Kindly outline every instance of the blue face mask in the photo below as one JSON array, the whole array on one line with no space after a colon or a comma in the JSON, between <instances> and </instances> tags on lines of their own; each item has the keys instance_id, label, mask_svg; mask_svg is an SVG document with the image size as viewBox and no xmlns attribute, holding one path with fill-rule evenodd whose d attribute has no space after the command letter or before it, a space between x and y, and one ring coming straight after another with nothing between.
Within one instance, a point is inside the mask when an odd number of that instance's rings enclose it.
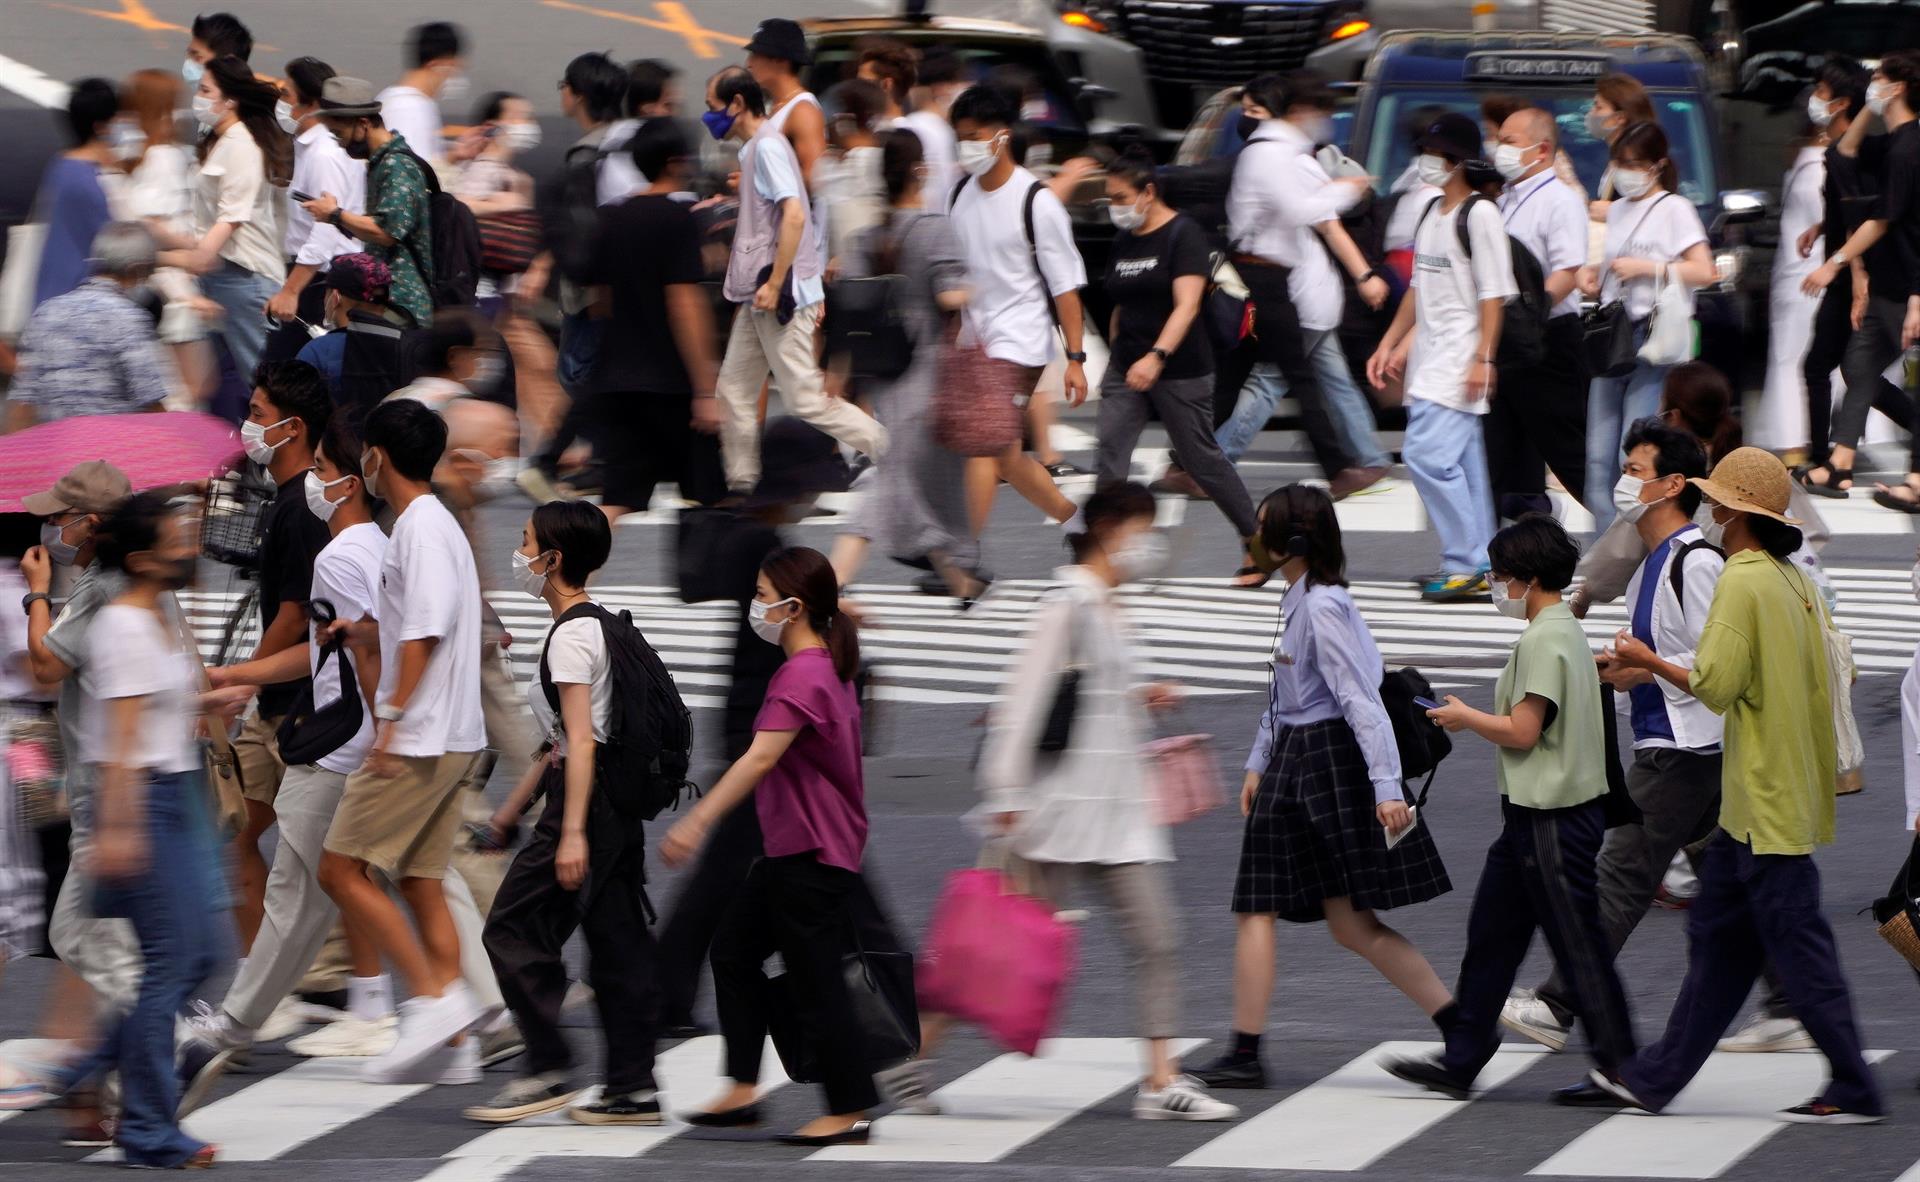
<instances>
[{"instance_id":1,"label":"blue face mask","mask_svg":"<svg viewBox=\"0 0 1920 1182\"><path fill-rule=\"evenodd\" d=\"M707 111L702 114L701 119L714 140L719 141L725 140L737 118L727 111Z\"/></svg>"}]
</instances>

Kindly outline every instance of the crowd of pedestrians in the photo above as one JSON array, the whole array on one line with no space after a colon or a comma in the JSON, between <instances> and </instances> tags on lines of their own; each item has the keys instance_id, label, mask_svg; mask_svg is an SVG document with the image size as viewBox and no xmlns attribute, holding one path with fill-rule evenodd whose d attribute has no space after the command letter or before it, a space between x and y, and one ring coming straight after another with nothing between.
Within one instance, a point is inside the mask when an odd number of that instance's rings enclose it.
<instances>
[{"instance_id":1,"label":"crowd of pedestrians","mask_svg":"<svg viewBox=\"0 0 1920 1182\"><path fill-rule=\"evenodd\" d=\"M41 535L19 564L26 622L7 711L57 723L63 815L24 841L24 790L0 802L0 954L34 951L34 927L96 1001L92 1030L44 1073L0 1075L0 1108L66 1102L74 1143L119 1145L130 1165L208 1166L218 1153L181 1125L253 1046L288 1039L298 1054L358 1058L367 1083L461 1086L518 1055L515 1078L463 1112L493 1124L560 1110L584 1125L757 1124L766 1041L822 1088L825 1114L783 1137L810 1147L868 1141L878 1110L938 1113L936 1051L960 1013L910 1014L884 1063L844 958L899 948L865 868L861 608L846 592L874 548L967 610L992 590L986 531L1003 482L1060 530L1071 557L1007 673L978 761L983 859L1054 911L1096 885L1128 946L1145 1071L1132 1110L1143 1120L1232 1120L1213 1090L1262 1087L1278 920L1323 924L1434 1021L1444 1051L1383 1066L1415 1086L1466 1099L1505 1027L1559 1050L1579 1019L1595 1069L1556 1103L1660 1111L1700 1068L1763 971L1772 986L1760 1048L1817 1046L1833 1078L1786 1120L1865 1124L1885 1115L1822 910L1813 849L1831 840L1847 709L1812 498L1846 495L1870 407L1912 425L1912 404L1881 373L1920 337L1917 54L1823 68L1785 194L1771 364L1752 447L1740 447L1734 390L1662 321L1717 277L1704 228L1647 92L1624 74L1600 79L1586 125L1609 160L1593 203L1567 165L1552 114L1514 100L1421 118L1381 243L1352 233L1348 217L1381 197L1329 141L1332 94L1310 75L1263 75L1244 86L1221 217L1185 203L1195 172L1160 166L1142 145L1049 172L1020 80L874 37L823 96L803 28L772 17L709 79L590 52L567 62L556 91L579 135L551 177L523 170L542 129L524 95L468 96L466 33L442 21L412 30L400 79L386 89L306 55L259 75L247 26L226 13L196 17L181 70L78 82L36 205L46 231L8 393L5 429L162 408L208 410L236 424L259 505L257 645L208 669L177 601L199 566L193 489L138 489L114 463L83 461L23 501ZM1167 812L1141 747L1179 687L1147 679L1120 591L1170 566L1156 492L1213 499L1243 552L1234 585L1282 579L1268 693L1241 776L1231 1037L1206 1067L1180 1066L1181 976ZM1405 404L1404 462L1440 553L1422 598L1479 601L1524 624L1487 712L1453 697L1399 699L1348 581L1336 501L1380 490L1394 464L1357 376ZM718 779L693 800L694 721L647 639L591 592L624 516L655 504L664 485L678 492L681 595L737 605ZM1503 823L1481 870L1455 984L1378 914L1449 892L1450 875L1409 784L1407 727L1470 733L1493 744ZM1682 996L1660 1041L1641 1046L1614 960L1684 851L1699 875ZM703 1104L659 1092L655 1044L692 1033L701 966L711 965L726 1087ZM1289 395L1323 479L1253 497L1235 464ZM580 931L605 1044L604 1084L591 1099L560 1020L572 992L561 950ZM524 592L553 617L521 707L490 588ZM1092 495L1068 497L1051 424L1098 393ZM1069 207L1095 168L1115 237L1104 274L1089 277ZM825 493L852 490L830 557L781 535ZM476 508L522 491L536 502L511 553L488 548ZM648 841L688 878L656 938L645 870ZM1135 447L1157 417L1178 457L1150 488L1135 477ZM1596 655L1578 618L1624 596L1630 623ZM1370 356L1350 356L1338 330L1353 306L1386 324ZM1550 514L1549 480L1597 523L1587 551ZM1536 989L1513 988L1536 928L1556 968ZM1875 495L1888 508L1920 513L1918 471ZM177 137L171 110L186 101L199 134ZM1631 729L1629 767L1619 769L1614 715ZM495 764L512 791L486 803Z\"/></svg>"}]
</instances>

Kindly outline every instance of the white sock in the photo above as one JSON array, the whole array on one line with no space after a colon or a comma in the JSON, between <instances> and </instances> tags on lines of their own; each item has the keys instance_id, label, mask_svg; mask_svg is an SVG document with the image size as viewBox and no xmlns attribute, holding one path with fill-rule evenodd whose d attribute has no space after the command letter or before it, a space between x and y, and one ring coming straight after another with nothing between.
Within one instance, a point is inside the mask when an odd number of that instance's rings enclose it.
<instances>
[{"instance_id":1,"label":"white sock","mask_svg":"<svg viewBox=\"0 0 1920 1182\"><path fill-rule=\"evenodd\" d=\"M1083 509L1077 508L1074 513L1068 520L1058 523L1062 531L1068 534L1084 533L1086 528Z\"/></svg>"},{"instance_id":2,"label":"white sock","mask_svg":"<svg viewBox=\"0 0 1920 1182\"><path fill-rule=\"evenodd\" d=\"M372 1021L386 1016L393 1011L393 1003L390 979L385 973L370 977L350 977L348 983L349 1011L353 1017L363 1020Z\"/></svg>"}]
</instances>

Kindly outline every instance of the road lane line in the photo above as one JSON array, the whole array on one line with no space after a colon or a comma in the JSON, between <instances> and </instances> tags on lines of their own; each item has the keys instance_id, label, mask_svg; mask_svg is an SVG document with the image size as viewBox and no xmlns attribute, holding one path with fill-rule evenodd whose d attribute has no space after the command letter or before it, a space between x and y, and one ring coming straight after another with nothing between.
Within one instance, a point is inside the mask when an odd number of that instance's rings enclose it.
<instances>
[{"instance_id":1,"label":"road lane line","mask_svg":"<svg viewBox=\"0 0 1920 1182\"><path fill-rule=\"evenodd\" d=\"M5 56L0 56L0 88L45 108L64 108L71 88L66 83L50 77L30 65Z\"/></svg>"},{"instance_id":2,"label":"road lane line","mask_svg":"<svg viewBox=\"0 0 1920 1182\"><path fill-rule=\"evenodd\" d=\"M1386 1057L1432 1055L1442 1050L1442 1044L1429 1042L1389 1042L1380 1044L1319 1081L1243 1122L1173 1164L1179 1167L1360 1171L1428 1128L1467 1109L1471 1101L1461 1103L1427 1093L1389 1075L1379 1064ZM1548 1053L1541 1046L1503 1045L1475 1083L1481 1094L1502 1085L1544 1060Z\"/></svg>"}]
</instances>

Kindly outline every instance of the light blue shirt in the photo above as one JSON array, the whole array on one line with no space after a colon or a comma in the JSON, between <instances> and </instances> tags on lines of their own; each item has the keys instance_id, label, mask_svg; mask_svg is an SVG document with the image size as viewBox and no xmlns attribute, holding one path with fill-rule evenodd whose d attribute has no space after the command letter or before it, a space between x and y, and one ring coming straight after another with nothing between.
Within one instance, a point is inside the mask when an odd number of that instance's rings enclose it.
<instances>
[{"instance_id":1,"label":"light blue shirt","mask_svg":"<svg viewBox=\"0 0 1920 1182\"><path fill-rule=\"evenodd\" d=\"M1378 690L1385 670L1378 648L1346 589L1300 580L1289 587L1282 600L1283 631L1275 650L1269 706L1261 717L1245 770L1263 773L1271 762L1275 732L1279 726L1298 726L1344 718L1354 734L1367 765L1377 803L1405 800L1397 745Z\"/></svg>"},{"instance_id":2,"label":"light blue shirt","mask_svg":"<svg viewBox=\"0 0 1920 1182\"><path fill-rule=\"evenodd\" d=\"M764 136L765 142L756 154L754 186L761 197L777 206L785 200L801 200L805 195L797 159L783 135ZM796 268L793 274L797 308L807 307L824 301L824 285L822 277L803 277ZM767 144L779 145L769 150Z\"/></svg>"}]
</instances>

